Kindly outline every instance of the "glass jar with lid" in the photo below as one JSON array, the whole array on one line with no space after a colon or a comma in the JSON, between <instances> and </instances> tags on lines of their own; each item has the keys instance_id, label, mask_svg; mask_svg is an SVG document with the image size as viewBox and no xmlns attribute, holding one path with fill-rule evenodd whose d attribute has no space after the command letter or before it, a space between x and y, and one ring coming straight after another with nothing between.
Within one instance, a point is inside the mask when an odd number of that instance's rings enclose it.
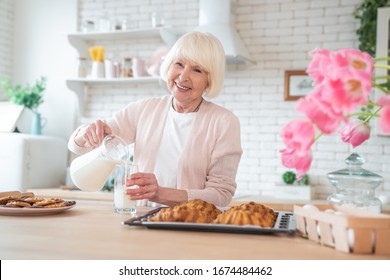
<instances>
[{"instance_id":1,"label":"glass jar with lid","mask_svg":"<svg viewBox=\"0 0 390 280\"><path fill-rule=\"evenodd\" d=\"M345 161L347 165L347 168L332 172L327 175L332 185L336 188L335 192L328 197L328 201L332 204L341 205L356 208L368 210L378 213L381 213L381 201L375 197L375 190L383 181L383 177L364 169L361 167L365 162L361 156L353 152Z\"/></svg>"},{"instance_id":2,"label":"glass jar with lid","mask_svg":"<svg viewBox=\"0 0 390 280\"><path fill-rule=\"evenodd\" d=\"M130 57L125 57L122 62L121 69L121 76L122 78L126 78L133 77L132 66L132 58Z\"/></svg>"}]
</instances>

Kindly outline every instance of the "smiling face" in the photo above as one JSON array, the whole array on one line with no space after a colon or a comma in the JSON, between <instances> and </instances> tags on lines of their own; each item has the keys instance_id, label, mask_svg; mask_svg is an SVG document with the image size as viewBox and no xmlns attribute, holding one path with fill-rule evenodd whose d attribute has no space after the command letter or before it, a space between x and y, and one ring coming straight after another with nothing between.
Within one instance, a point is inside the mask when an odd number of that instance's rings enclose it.
<instances>
[{"instance_id":1,"label":"smiling face","mask_svg":"<svg viewBox=\"0 0 390 280\"><path fill-rule=\"evenodd\" d=\"M196 108L202 99L202 95L208 86L208 74L201 66L197 65L186 59L181 58L173 61L168 71L167 79L168 87L170 91L175 99L176 109L177 111L190 112Z\"/></svg>"},{"instance_id":2,"label":"smiling face","mask_svg":"<svg viewBox=\"0 0 390 280\"><path fill-rule=\"evenodd\" d=\"M178 39L164 58L160 68L160 73L162 80L168 83L168 87L172 93L173 88L177 94L179 88L175 86L175 82L189 95L187 88L193 91L203 91L203 95L209 98L214 98L221 92L223 85L226 59L224 50L219 40L211 34L193 31L185 34ZM176 76L178 71L185 71L189 65L192 69L191 73L189 81L181 80L178 82ZM199 76L203 78L203 87L201 82ZM180 97L178 93L177 100ZM200 71L200 73L195 72Z\"/></svg>"}]
</instances>

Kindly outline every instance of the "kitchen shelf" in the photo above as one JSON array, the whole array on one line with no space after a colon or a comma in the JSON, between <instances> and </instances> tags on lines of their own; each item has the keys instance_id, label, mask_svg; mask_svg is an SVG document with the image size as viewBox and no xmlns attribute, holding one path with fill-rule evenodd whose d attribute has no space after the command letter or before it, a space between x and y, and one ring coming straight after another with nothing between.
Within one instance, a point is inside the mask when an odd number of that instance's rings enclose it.
<instances>
[{"instance_id":1,"label":"kitchen shelf","mask_svg":"<svg viewBox=\"0 0 390 280\"><path fill-rule=\"evenodd\" d=\"M67 83L77 83L85 85L102 84L125 84L146 83L157 83L160 81L160 77L144 76L145 77L119 78L93 78L95 79L89 78L75 78L67 79Z\"/></svg>"},{"instance_id":2,"label":"kitchen shelf","mask_svg":"<svg viewBox=\"0 0 390 280\"><path fill-rule=\"evenodd\" d=\"M66 82L69 89L73 91L76 95L78 100L79 110L82 117L84 113L86 98L89 86L94 85L116 85L139 84L143 84L148 83L157 84L161 83L160 77L145 76L147 77L127 78L114 78L110 79L104 78L95 79L85 78L75 78L67 79Z\"/></svg>"},{"instance_id":3,"label":"kitchen shelf","mask_svg":"<svg viewBox=\"0 0 390 280\"><path fill-rule=\"evenodd\" d=\"M170 27L163 27L159 28L152 28L122 31L100 32L76 33L68 34L68 42L77 50L80 57L89 57L89 48L92 43L108 41L124 41L154 38L159 38L169 47L173 45L180 33L176 30ZM158 77L146 76L145 77L129 78L93 78L95 79L87 78L70 78L66 80L67 87L76 93L79 105L79 111L82 117L83 116L85 107L86 97L88 92L88 88L93 85L120 85L143 84L147 83L156 84L160 84L162 80Z\"/></svg>"},{"instance_id":4,"label":"kitchen shelf","mask_svg":"<svg viewBox=\"0 0 390 280\"><path fill-rule=\"evenodd\" d=\"M68 34L68 40L72 46L78 50L80 57L89 57L88 46L88 42L95 41L107 41L130 40L136 39L157 38L161 38L164 43L169 47L173 45L177 38L179 34L175 29L168 27L164 27L160 28L153 28L130 30L122 31L100 32L76 33Z\"/></svg>"}]
</instances>

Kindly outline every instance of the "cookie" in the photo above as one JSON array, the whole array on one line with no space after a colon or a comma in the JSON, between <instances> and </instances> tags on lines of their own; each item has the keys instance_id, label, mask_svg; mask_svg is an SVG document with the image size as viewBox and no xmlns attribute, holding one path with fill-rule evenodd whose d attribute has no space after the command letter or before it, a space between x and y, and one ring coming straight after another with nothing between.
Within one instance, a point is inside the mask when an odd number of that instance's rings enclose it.
<instances>
[{"instance_id":1,"label":"cookie","mask_svg":"<svg viewBox=\"0 0 390 280\"><path fill-rule=\"evenodd\" d=\"M38 202L44 201L46 199L39 197L24 197L20 200L26 202L27 202L32 204Z\"/></svg>"},{"instance_id":2,"label":"cookie","mask_svg":"<svg viewBox=\"0 0 390 280\"><path fill-rule=\"evenodd\" d=\"M71 206L75 204L77 202L73 201L65 201L63 202L55 203L44 206L42 207L47 208L58 208Z\"/></svg>"},{"instance_id":3,"label":"cookie","mask_svg":"<svg viewBox=\"0 0 390 280\"><path fill-rule=\"evenodd\" d=\"M18 208L27 207L31 207L31 204L28 203L23 201L18 201L13 200L9 201L6 205L8 207L14 207Z\"/></svg>"},{"instance_id":4,"label":"cookie","mask_svg":"<svg viewBox=\"0 0 390 280\"><path fill-rule=\"evenodd\" d=\"M5 196L0 198L0 205L5 205L10 201L14 200L18 200L20 198L17 196L8 195L10 196Z\"/></svg>"},{"instance_id":5,"label":"cookie","mask_svg":"<svg viewBox=\"0 0 390 280\"><path fill-rule=\"evenodd\" d=\"M65 201L63 199L55 198L51 198L47 199L37 202L32 205L34 207L43 207L51 204L63 202Z\"/></svg>"}]
</instances>

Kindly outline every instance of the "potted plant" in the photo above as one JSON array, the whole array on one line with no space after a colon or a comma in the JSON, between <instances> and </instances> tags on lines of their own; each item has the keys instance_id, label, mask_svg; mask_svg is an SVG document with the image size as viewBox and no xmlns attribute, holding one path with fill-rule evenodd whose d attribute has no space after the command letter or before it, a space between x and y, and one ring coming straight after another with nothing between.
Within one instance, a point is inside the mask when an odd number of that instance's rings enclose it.
<instances>
[{"instance_id":1,"label":"potted plant","mask_svg":"<svg viewBox=\"0 0 390 280\"><path fill-rule=\"evenodd\" d=\"M389 5L389 0L375 0L377 1L369 0L363 0L356 8L353 13L353 15L356 19L360 20L360 25L356 31L359 41L359 49L362 51L368 52L371 56L375 57L376 51L376 35L377 21L377 12L378 8L383 7Z\"/></svg>"},{"instance_id":2,"label":"potted plant","mask_svg":"<svg viewBox=\"0 0 390 280\"><path fill-rule=\"evenodd\" d=\"M310 184L309 176L306 174L299 180L296 175L293 171L287 171L283 173L282 178L283 183L276 186L276 198L288 199L309 200L313 199L313 190Z\"/></svg>"},{"instance_id":3,"label":"potted plant","mask_svg":"<svg viewBox=\"0 0 390 280\"><path fill-rule=\"evenodd\" d=\"M42 77L36 81L34 85L28 85L23 86L19 84L13 87L11 85L8 77L1 81L1 85L4 90L6 94L10 99L10 101L16 104L21 105L33 112L33 117L31 129L31 133L39 135L41 134L41 117L38 111L38 107L43 103L43 93L46 88L46 77Z\"/></svg>"}]
</instances>

